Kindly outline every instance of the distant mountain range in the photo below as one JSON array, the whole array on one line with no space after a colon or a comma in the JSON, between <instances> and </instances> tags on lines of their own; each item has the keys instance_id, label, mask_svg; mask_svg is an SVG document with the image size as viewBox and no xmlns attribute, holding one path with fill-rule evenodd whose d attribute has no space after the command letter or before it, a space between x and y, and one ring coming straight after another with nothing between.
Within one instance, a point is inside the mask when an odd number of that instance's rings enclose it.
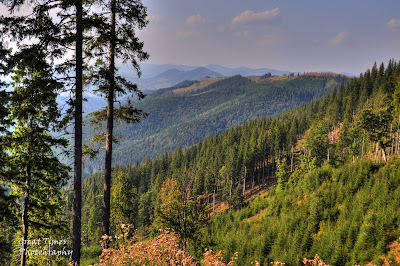
<instances>
[{"instance_id":1,"label":"distant mountain range","mask_svg":"<svg viewBox=\"0 0 400 266\"><path fill-rule=\"evenodd\" d=\"M215 64L211 64L204 66L192 66L169 64L160 65L150 64L140 64L142 74L140 79L137 75L136 71L132 66L126 65L121 65L119 71L121 75L127 78L131 81L137 83L142 90L147 92L156 90L162 88L167 88L176 85L176 84L185 80L196 80L207 77L216 77L240 75L243 76L261 76L267 73L271 73L273 75L279 75L288 74L292 72L296 74L299 72L295 71L279 70L268 68L252 68L244 67L230 68ZM340 73L345 75L354 77L355 75L351 73ZM319 72L333 72L329 71L316 71Z\"/></svg>"},{"instance_id":2,"label":"distant mountain range","mask_svg":"<svg viewBox=\"0 0 400 266\"><path fill-rule=\"evenodd\" d=\"M214 64L210 64L203 67L197 66L191 66L167 64L163 65L141 64L141 69L142 75L139 79L134 68L127 65L120 66L119 71L121 75L138 84L143 91L152 91L157 89L170 87L185 80L196 80L208 77L216 77L240 75L245 76L257 75L259 76L268 73L275 75L289 74L291 71L284 71L267 68L261 68L255 69L244 67L230 68Z\"/></svg>"}]
</instances>

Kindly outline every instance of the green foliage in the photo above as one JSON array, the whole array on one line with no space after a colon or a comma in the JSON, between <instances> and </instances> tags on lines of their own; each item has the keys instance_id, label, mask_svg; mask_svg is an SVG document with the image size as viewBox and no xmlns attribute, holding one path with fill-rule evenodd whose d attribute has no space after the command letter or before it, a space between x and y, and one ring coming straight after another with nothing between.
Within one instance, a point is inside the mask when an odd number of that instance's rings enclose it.
<instances>
[{"instance_id":1,"label":"green foliage","mask_svg":"<svg viewBox=\"0 0 400 266\"><path fill-rule=\"evenodd\" d=\"M329 144L328 135L329 128L325 122L320 120L315 120L311 126L308 132L306 139L307 146L309 150L309 153L312 159L312 163L313 167L320 167L324 161L327 157L328 147Z\"/></svg>"},{"instance_id":2,"label":"green foliage","mask_svg":"<svg viewBox=\"0 0 400 266\"><path fill-rule=\"evenodd\" d=\"M164 227L173 229L178 235L183 244L184 249L186 249L188 239L189 240L195 240L195 234L204 225L208 215L204 197L192 195L192 181L191 177L184 174L180 184L178 184L177 180L169 178L164 182L160 192L160 198L161 202L160 207L160 216Z\"/></svg>"},{"instance_id":3,"label":"green foliage","mask_svg":"<svg viewBox=\"0 0 400 266\"><path fill-rule=\"evenodd\" d=\"M12 74L12 89L8 103L9 111L8 119L12 122L13 126L11 133L3 136L8 157L7 166L8 183L12 185L10 195L17 195L22 206L22 224L23 230L22 234L23 240L51 238L55 236L59 239L66 238L66 224L62 216L63 204L60 189L67 183L69 168L61 163L54 152L53 148L57 147L66 149L67 143L66 139L53 137L51 133L60 130L64 125L60 118L61 114L55 98L63 87L54 77L54 71L44 59L43 52L33 45L20 51L20 58ZM42 256L28 256L29 264L36 264L43 260L49 263L61 263L66 257ZM14 248L14 256L21 256L18 251L22 248L35 249L47 249L44 243L35 246L23 246L19 243ZM17 238L18 234L13 236Z\"/></svg>"},{"instance_id":4,"label":"green foliage","mask_svg":"<svg viewBox=\"0 0 400 266\"><path fill-rule=\"evenodd\" d=\"M221 248L227 251L226 257L232 256L234 251L238 251L238 265L248 265L252 261L283 261L288 265L297 265L306 257L310 257L317 253L330 265L345 265L364 264L378 257L385 252L385 247L396 234L392 235L393 231L398 229L399 213L397 209L400 190L400 158L392 158L384 168L370 161L361 161L356 164L348 164L335 170L329 166L306 173L300 174L298 183L289 186L283 191L279 193L270 192L257 197L250 202L249 206L242 210L219 214L212 217L210 226L202 230L203 240L208 241L204 246L216 249ZM240 240L240 245L235 244L236 240Z\"/></svg>"},{"instance_id":5,"label":"green foliage","mask_svg":"<svg viewBox=\"0 0 400 266\"><path fill-rule=\"evenodd\" d=\"M132 222L138 213L138 206L137 193L136 189L125 173L121 170L117 174L114 180L111 195L111 213L110 217L111 231L118 232L115 230L119 229L121 224L127 224Z\"/></svg>"},{"instance_id":6,"label":"green foliage","mask_svg":"<svg viewBox=\"0 0 400 266\"><path fill-rule=\"evenodd\" d=\"M237 209L239 209L245 206L246 205L244 201L243 191L243 187L240 185L238 185L235 189L232 195L232 208L236 210Z\"/></svg>"},{"instance_id":7,"label":"green foliage","mask_svg":"<svg viewBox=\"0 0 400 266\"><path fill-rule=\"evenodd\" d=\"M278 81L266 80L260 83L252 83L249 79L239 76L234 76L211 84L199 91L183 94L176 94L172 91L179 85L166 89L162 89L148 95L143 101L135 103L135 107L150 115L136 124L119 123L114 129L116 135L124 136L114 148L114 159L122 165L133 164L138 160L142 162L148 157L154 158L166 152L171 152L180 144L185 147L195 144L204 139L223 132L238 125L242 125L247 121L265 116L271 116L287 110L316 98L321 97L332 90L335 85L329 85L328 81L333 80L332 84L339 84L350 80L344 77L300 77L292 80ZM102 160L97 160L85 163L85 173L91 173L102 168ZM89 146L91 136L95 135L100 131L104 131L104 126L97 131L93 131L92 127L88 125L85 129L86 142ZM283 139L287 135L282 135Z\"/></svg>"},{"instance_id":8,"label":"green foliage","mask_svg":"<svg viewBox=\"0 0 400 266\"><path fill-rule=\"evenodd\" d=\"M202 235L196 235L196 240L189 247L199 257L203 249L217 247L226 250L225 259L229 259L237 250L240 264L250 263L250 259L266 263L276 260L284 261L291 265L301 261L304 256L311 257L319 253L324 260L338 265L353 264L359 261L365 262L383 253L390 234L398 227L382 226L382 213L370 211L377 216L373 229L380 232L374 240L369 237L370 228L366 216L372 203L369 184L373 185L378 170L384 177L388 168L368 160L360 161L360 157L369 157L383 149L388 157L394 158L398 151L395 133L383 135L385 145L377 147L368 132L377 132L383 128L390 128L390 121L385 118L389 114L393 116L393 108L385 108L383 103L394 96L380 90L383 81L390 76L397 78L399 71L386 72L383 67L382 80L372 73L355 78L335 92L320 99L316 99L273 117L263 117L232 128L224 133L215 135L188 148L179 147L174 151L152 160L147 158L143 164L129 165L122 170L137 192L138 216L133 218L132 223L143 229L143 233L155 233L154 229L162 225L160 214L165 207L160 191L165 181L174 182L182 189L185 179L183 173L191 173L190 196L193 200L202 195L209 208L223 201L227 201L231 208L227 212L213 216L211 225L201 231ZM255 201L247 207L241 206L244 183L245 191L259 184L271 184L270 178L278 178L278 189L270 191L268 195ZM368 128L359 121L364 119L363 112L368 109L379 118L382 111L382 118ZM87 191L96 195L101 192L101 185L94 174L87 179ZM178 106L184 100L167 89L152 98L162 102L162 97L168 101L174 97ZM272 81L268 79L235 90L263 88ZM319 77L301 75L297 78L309 84L322 81ZM298 84L299 80L294 79L281 81L280 85ZM288 164L292 154L293 145L293 173L288 173ZM372 245L364 255L359 251L365 248L364 241ZM190 97L204 97L208 94L221 92L221 89ZM191 132L176 131L176 135L180 137ZM362 197L358 196L364 189L369 190ZM362 91L367 96L364 100L359 97ZM173 103L162 110L169 111ZM183 110L189 115L191 108ZM94 205L86 198L88 206ZM362 226L363 233L357 241ZM163 141L172 142L172 137ZM209 102L217 100L208 98ZM396 63L395 68L400 69Z\"/></svg>"},{"instance_id":9,"label":"green foliage","mask_svg":"<svg viewBox=\"0 0 400 266\"><path fill-rule=\"evenodd\" d=\"M278 183L277 190L280 191L284 189L285 187L285 185L288 180L288 167L286 163L286 159L283 160L279 162L278 163L276 174L276 175L278 179Z\"/></svg>"}]
</instances>

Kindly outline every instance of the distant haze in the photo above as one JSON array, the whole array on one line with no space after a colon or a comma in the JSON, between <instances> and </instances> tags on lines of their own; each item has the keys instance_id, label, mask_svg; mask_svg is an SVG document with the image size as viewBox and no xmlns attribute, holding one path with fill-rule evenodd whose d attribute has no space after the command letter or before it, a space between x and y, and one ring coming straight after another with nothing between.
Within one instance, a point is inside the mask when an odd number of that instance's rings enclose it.
<instances>
[{"instance_id":1,"label":"distant haze","mask_svg":"<svg viewBox=\"0 0 400 266\"><path fill-rule=\"evenodd\" d=\"M204 66L215 64L233 68L244 66L251 68L268 68L298 72L305 72L326 70L338 73L347 72L357 74L371 67L374 62L386 62L392 58L399 60L400 42L400 0L350 0L323 1L317 0L291 1L287 0L247 0L204 0L200 1L190 0L142 0L148 9L150 23L145 29L137 32L139 38L145 42L145 50L149 52L151 57L146 63L155 64L170 64L196 66Z\"/></svg>"}]
</instances>

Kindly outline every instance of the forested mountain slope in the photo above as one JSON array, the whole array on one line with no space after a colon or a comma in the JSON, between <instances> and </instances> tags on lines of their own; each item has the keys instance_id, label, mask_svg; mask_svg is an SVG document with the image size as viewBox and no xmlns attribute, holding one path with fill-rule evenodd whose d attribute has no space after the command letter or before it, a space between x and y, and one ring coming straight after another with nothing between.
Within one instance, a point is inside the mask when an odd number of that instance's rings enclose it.
<instances>
[{"instance_id":1,"label":"forested mountain slope","mask_svg":"<svg viewBox=\"0 0 400 266\"><path fill-rule=\"evenodd\" d=\"M224 259L229 259L237 252L237 264L247 265L256 260L264 265L279 260L291 265L297 265L305 258L319 254L328 264L343 265L365 264L373 260L375 264L383 264L381 256L387 252L388 245L400 236L400 213L397 208L400 188L399 160L400 148L400 64L391 60L387 66L374 67L330 94L273 117L263 117L246 123L214 136L186 149L178 147L175 151L144 163L115 169L112 200L112 217L114 229L117 234L119 223L130 223L143 234L149 236L157 234L157 229L166 226L175 229L184 245L198 258L206 248L221 249L225 251ZM83 229L84 245L89 246L96 245L99 238L99 223L101 200L96 196L101 194L102 175L98 174L89 177L84 184L85 193L83 219L87 227ZM242 194L267 181L277 177L277 187L246 205ZM211 213L217 204L224 201L230 209L205 220L203 214Z\"/></svg>"},{"instance_id":2,"label":"forested mountain slope","mask_svg":"<svg viewBox=\"0 0 400 266\"><path fill-rule=\"evenodd\" d=\"M330 92L342 83L351 80L346 76L334 74L309 73L298 76L244 77L238 75L232 77L203 79L199 81L186 81L169 88L159 90L147 96L145 100L137 104L137 108L142 109L150 115L137 124L119 124L115 126L115 134L122 136L118 145L115 145L113 161L121 165L132 164L137 160L143 162L146 157L154 158L174 149L180 144L184 147L192 145L205 138L224 131L236 125L240 125L249 120L264 116L270 116L322 96ZM91 173L97 169L102 169L102 153L95 161L85 161L85 173ZM90 142L89 138L95 134L88 124L85 129L86 143Z\"/></svg>"}]
</instances>

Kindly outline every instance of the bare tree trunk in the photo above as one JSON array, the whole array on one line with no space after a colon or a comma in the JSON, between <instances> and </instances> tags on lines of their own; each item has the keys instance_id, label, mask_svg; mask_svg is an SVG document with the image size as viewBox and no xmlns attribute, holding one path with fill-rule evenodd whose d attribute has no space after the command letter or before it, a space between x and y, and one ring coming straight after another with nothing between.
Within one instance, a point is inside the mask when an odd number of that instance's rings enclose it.
<instances>
[{"instance_id":1,"label":"bare tree trunk","mask_svg":"<svg viewBox=\"0 0 400 266\"><path fill-rule=\"evenodd\" d=\"M365 139L363 135L362 151L361 156L362 159L364 157L364 153Z\"/></svg>"},{"instance_id":2,"label":"bare tree trunk","mask_svg":"<svg viewBox=\"0 0 400 266\"><path fill-rule=\"evenodd\" d=\"M243 182L243 197L245 195L246 185L246 181L247 169L245 165L244 179Z\"/></svg>"},{"instance_id":3,"label":"bare tree trunk","mask_svg":"<svg viewBox=\"0 0 400 266\"><path fill-rule=\"evenodd\" d=\"M391 158L389 157L393 154L394 148L394 141L393 143L394 136L393 129L393 125L391 122L390 135L391 145L391 149L389 151L388 158Z\"/></svg>"},{"instance_id":4,"label":"bare tree trunk","mask_svg":"<svg viewBox=\"0 0 400 266\"><path fill-rule=\"evenodd\" d=\"M399 134L400 129L397 129L397 143L396 147L397 151L397 154L400 155L400 132ZM400 115L399 113L398 123L398 127L400 127Z\"/></svg>"},{"instance_id":5,"label":"bare tree trunk","mask_svg":"<svg viewBox=\"0 0 400 266\"><path fill-rule=\"evenodd\" d=\"M255 179L255 172L254 174L255 170L253 168L252 175L252 181L251 188L254 189Z\"/></svg>"},{"instance_id":6,"label":"bare tree trunk","mask_svg":"<svg viewBox=\"0 0 400 266\"><path fill-rule=\"evenodd\" d=\"M232 193L233 180L231 176L230 181L231 181L230 184L229 199L229 204L228 202L229 208L230 209L231 209L231 205Z\"/></svg>"},{"instance_id":7,"label":"bare tree trunk","mask_svg":"<svg viewBox=\"0 0 400 266\"><path fill-rule=\"evenodd\" d=\"M82 0L77 0L76 3L76 72L76 87L75 112L74 116L75 120L75 131L74 135L75 139L74 150L74 186L73 221L72 248L72 261L80 266L81 246L81 190L82 168L82 93L83 89L82 82L83 63L82 54L82 46L83 32L82 15L83 11L82 4Z\"/></svg>"},{"instance_id":8,"label":"bare tree trunk","mask_svg":"<svg viewBox=\"0 0 400 266\"><path fill-rule=\"evenodd\" d=\"M21 266L25 266L26 264L26 257L27 245L29 224L28 223L28 215L30 196L30 191L29 186L30 188L31 171L31 167L30 163L28 163L26 171L26 176L24 200L24 205L22 217L23 233L22 231L23 236L22 237L21 262Z\"/></svg>"},{"instance_id":9,"label":"bare tree trunk","mask_svg":"<svg viewBox=\"0 0 400 266\"><path fill-rule=\"evenodd\" d=\"M387 158L385 149L382 149L382 155L385 162L387 162Z\"/></svg>"},{"instance_id":10,"label":"bare tree trunk","mask_svg":"<svg viewBox=\"0 0 400 266\"><path fill-rule=\"evenodd\" d=\"M329 148L327 150L327 163L329 164L330 157Z\"/></svg>"},{"instance_id":11,"label":"bare tree trunk","mask_svg":"<svg viewBox=\"0 0 400 266\"><path fill-rule=\"evenodd\" d=\"M213 196L213 213L215 213L215 202L216 190L214 185Z\"/></svg>"},{"instance_id":12,"label":"bare tree trunk","mask_svg":"<svg viewBox=\"0 0 400 266\"><path fill-rule=\"evenodd\" d=\"M105 170L104 189L104 201L103 206L104 210L103 217L103 234L108 235L110 234L110 208L111 186L112 158L113 123L114 109L114 90L115 82L114 78L115 72L115 18L116 0L111 0L111 4L110 25L111 29L109 59L109 84L107 96L107 120L106 143Z\"/></svg>"},{"instance_id":13,"label":"bare tree trunk","mask_svg":"<svg viewBox=\"0 0 400 266\"><path fill-rule=\"evenodd\" d=\"M264 184L265 180L265 170L266 164L266 160L264 157L262 172L262 181Z\"/></svg>"}]
</instances>

